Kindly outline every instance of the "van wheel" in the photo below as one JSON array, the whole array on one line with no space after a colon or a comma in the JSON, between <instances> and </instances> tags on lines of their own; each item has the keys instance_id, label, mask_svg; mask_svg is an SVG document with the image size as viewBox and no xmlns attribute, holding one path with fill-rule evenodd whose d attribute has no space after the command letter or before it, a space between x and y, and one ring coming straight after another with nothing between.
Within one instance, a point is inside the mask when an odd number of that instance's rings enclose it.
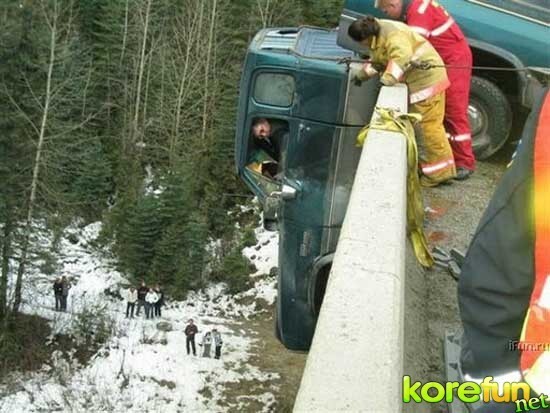
<instances>
[{"instance_id":1,"label":"van wheel","mask_svg":"<svg viewBox=\"0 0 550 413\"><path fill-rule=\"evenodd\" d=\"M481 77L473 76L471 82L470 98L468 112L472 133L472 145L477 160L485 160L495 153L505 144L510 132L512 121L512 112L508 100L501 90L492 82Z\"/></svg>"}]
</instances>

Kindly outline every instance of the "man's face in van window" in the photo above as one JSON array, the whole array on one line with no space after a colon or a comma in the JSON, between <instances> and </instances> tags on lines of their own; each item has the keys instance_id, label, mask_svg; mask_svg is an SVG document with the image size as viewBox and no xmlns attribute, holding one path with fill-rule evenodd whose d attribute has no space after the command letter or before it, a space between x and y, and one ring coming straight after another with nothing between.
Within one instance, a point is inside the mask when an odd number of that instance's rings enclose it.
<instances>
[{"instance_id":1,"label":"man's face in van window","mask_svg":"<svg viewBox=\"0 0 550 413\"><path fill-rule=\"evenodd\" d=\"M271 127L270 123L266 120L263 120L254 125L253 130L253 135L257 138L264 139L270 137L271 133Z\"/></svg>"},{"instance_id":2,"label":"man's face in van window","mask_svg":"<svg viewBox=\"0 0 550 413\"><path fill-rule=\"evenodd\" d=\"M403 0L381 0L380 4L380 8L385 14L394 19L399 19L402 14L403 4Z\"/></svg>"}]
</instances>

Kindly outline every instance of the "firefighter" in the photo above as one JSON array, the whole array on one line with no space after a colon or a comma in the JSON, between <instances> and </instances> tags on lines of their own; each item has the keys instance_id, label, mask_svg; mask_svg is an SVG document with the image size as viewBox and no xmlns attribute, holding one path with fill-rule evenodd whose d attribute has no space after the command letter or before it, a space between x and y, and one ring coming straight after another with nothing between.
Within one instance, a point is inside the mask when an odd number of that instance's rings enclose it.
<instances>
[{"instance_id":1,"label":"firefighter","mask_svg":"<svg viewBox=\"0 0 550 413\"><path fill-rule=\"evenodd\" d=\"M428 39L440 55L447 68L447 74L451 84L446 93L445 125L453 152L458 176L454 179L463 180L469 178L475 169L475 157L473 151L470 125L468 115L469 98L471 78L472 54L466 38L457 24L444 8L434 0L378 0L378 7L391 18L405 20L411 29Z\"/></svg>"},{"instance_id":2,"label":"firefighter","mask_svg":"<svg viewBox=\"0 0 550 413\"><path fill-rule=\"evenodd\" d=\"M452 151L443 126L445 107L445 90L450 86L444 67L436 67L425 70L413 66L415 61L422 61L442 66L442 60L432 46L421 36L414 32L405 24L390 20L376 19L370 15L351 24L348 30L349 36L369 48L371 52L371 60L358 69L352 67L354 77L360 81L379 74L375 67L382 67L381 82L385 85L393 85L399 82L407 83L409 90L410 111L423 115L420 123L421 135L420 167L423 174L420 179L423 186L435 186L447 182L457 175Z\"/></svg>"},{"instance_id":3,"label":"firefighter","mask_svg":"<svg viewBox=\"0 0 550 413\"><path fill-rule=\"evenodd\" d=\"M468 251L461 273L458 292L459 304L464 331L461 359L461 367L467 381L478 381L488 376L494 377L494 382L526 382L533 391L531 397L550 396L550 112L550 94L547 90L532 112L525 128L521 143L510 169L506 172L479 224ZM494 404L482 406L476 413L518 412L516 403ZM549 412L550 408L541 403L542 408L534 411Z\"/></svg>"}]
</instances>

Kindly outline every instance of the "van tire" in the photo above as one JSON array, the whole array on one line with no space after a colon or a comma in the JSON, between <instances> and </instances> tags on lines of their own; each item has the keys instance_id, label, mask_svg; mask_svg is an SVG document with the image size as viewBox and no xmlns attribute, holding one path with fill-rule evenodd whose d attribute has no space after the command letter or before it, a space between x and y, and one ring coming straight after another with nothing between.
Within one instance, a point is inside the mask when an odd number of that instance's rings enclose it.
<instances>
[{"instance_id":1,"label":"van tire","mask_svg":"<svg viewBox=\"0 0 550 413\"><path fill-rule=\"evenodd\" d=\"M472 145L477 160L485 160L497 152L506 142L510 133L513 117L510 105L507 98L497 85L490 81L481 77L473 76L471 82L470 100L469 104L468 113L472 130Z\"/></svg>"}]
</instances>

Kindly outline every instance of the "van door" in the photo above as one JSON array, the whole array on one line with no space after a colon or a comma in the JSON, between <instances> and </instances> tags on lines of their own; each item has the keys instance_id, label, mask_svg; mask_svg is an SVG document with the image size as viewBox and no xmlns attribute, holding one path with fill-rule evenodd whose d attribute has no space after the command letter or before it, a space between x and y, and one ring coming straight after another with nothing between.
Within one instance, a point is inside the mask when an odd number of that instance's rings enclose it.
<instances>
[{"instance_id":1,"label":"van door","mask_svg":"<svg viewBox=\"0 0 550 413\"><path fill-rule=\"evenodd\" d=\"M279 271L277 316L280 327L280 334L285 345L290 348L303 350L309 347L315 326L316 316L311 310L309 295L314 260L321 255L321 244L330 214L330 204L332 196L333 171L336 160L334 154L337 149L342 127L303 119L296 119L296 133L290 134L286 155L284 176L282 180L283 185L296 190L293 197L282 197L279 222Z\"/></svg>"},{"instance_id":2,"label":"van door","mask_svg":"<svg viewBox=\"0 0 550 413\"><path fill-rule=\"evenodd\" d=\"M249 95L244 107L238 108L243 119L242 127L238 127L236 150L237 167L240 175L248 186L259 198L263 202L271 193L279 190L284 160L284 149L287 144L284 140L288 134L293 132L294 127L290 121L295 99L295 81L294 72L279 68L275 69L268 68L258 68L252 75L246 85L241 85L241 93L245 92ZM252 130L254 124L264 118L275 131L284 129L288 132L279 134L277 142L272 142L268 139L264 140L254 137Z\"/></svg>"},{"instance_id":3,"label":"van door","mask_svg":"<svg viewBox=\"0 0 550 413\"><path fill-rule=\"evenodd\" d=\"M283 183L296 189L298 195L293 199L288 199L283 205L282 214L286 220L297 222L309 227L320 227L326 224L325 211L327 204L330 200L329 196L331 171L334 160L332 156L342 128L334 125L301 119L296 121L297 133L289 135L291 138L288 143L285 164L285 171Z\"/></svg>"}]
</instances>

